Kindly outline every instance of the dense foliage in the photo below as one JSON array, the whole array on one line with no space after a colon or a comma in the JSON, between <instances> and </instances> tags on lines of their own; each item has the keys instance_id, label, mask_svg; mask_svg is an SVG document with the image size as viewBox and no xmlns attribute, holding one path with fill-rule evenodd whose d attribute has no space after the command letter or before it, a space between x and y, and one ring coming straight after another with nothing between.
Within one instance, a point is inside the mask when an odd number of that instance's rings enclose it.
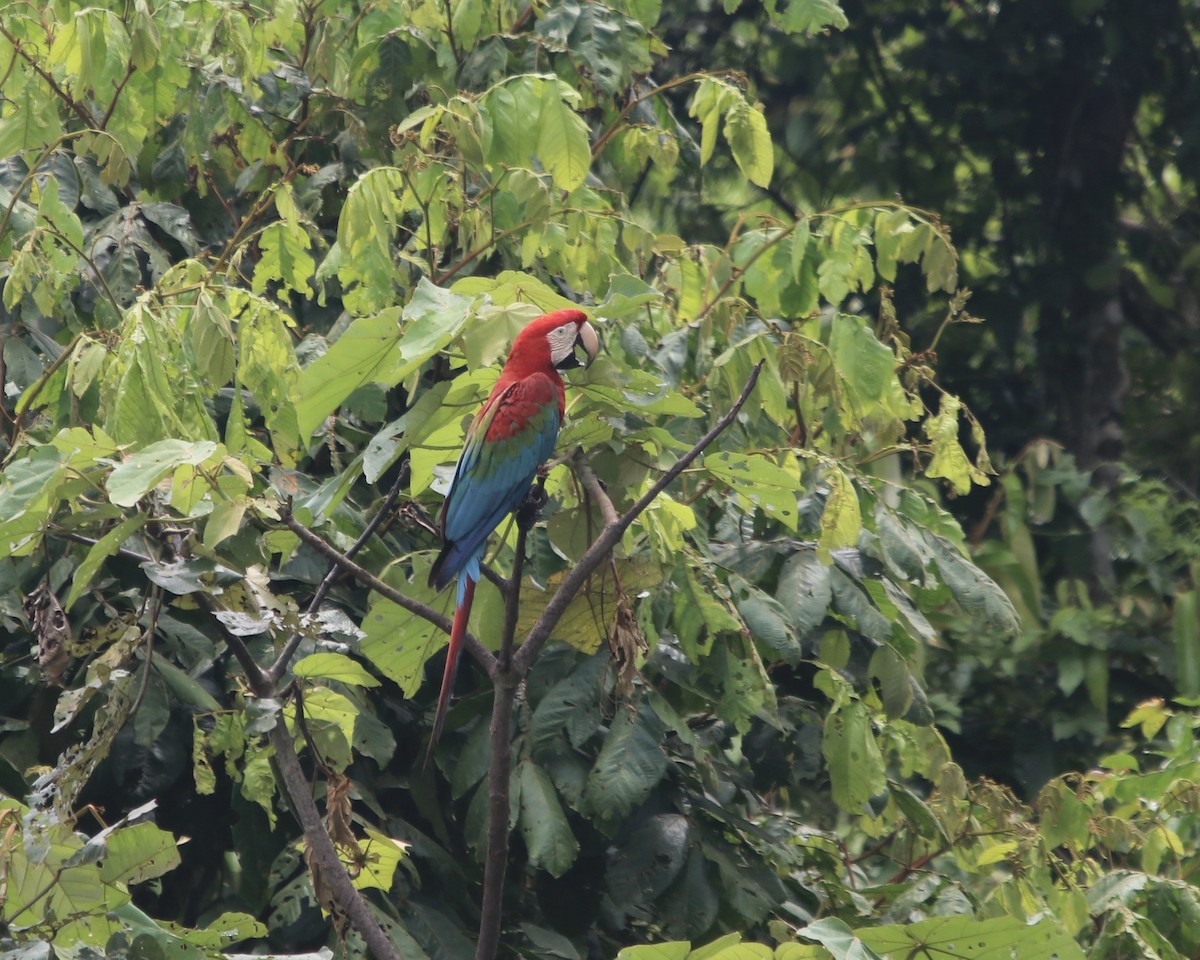
<instances>
[{"instance_id":1,"label":"dense foliage","mask_svg":"<svg viewBox=\"0 0 1200 960\"><path fill-rule=\"evenodd\" d=\"M1036 441L992 468L979 418L946 384L935 355L944 335L976 336L957 251L942 220L852 179L795 195L766 83L718 57L684 64L695 38L729 16L727 40L815 52L853 23L832 0L691 9L687 4L404 0L361 3L126 2L87 7L62 0L42 10L12 5L0 23L0 239L5 431L0 497L0 605L8 638L0 671L0 894L5 948L29 957L212 955L242 940L258 953L364 947L365 927L335 891L288 771L298 750L336 846L371 914L402 957L476 956L491 779L509 783L511 847L503 900L503 950L533 957L656 957L1183 956L1200 949L1200 899L1194 886L1200 774L1192 701L1146 700L1113 732L1110 668L1115 651L1200 695L1200 629L1189 509L1158 484L1129 478L1100 488L1052 441ZM530 532L515 633L526 637L609 518L588 477L598 475L617 513L630 509L758 379L736 420L630 526L613 555L574 598L518 688L466 668L441 746L422 767L448 600L424 586L438 542L430 524L465 429L516 329L540 312L578 302L603 323L607 354L568 386L568 414L540 523ZM1089 773L1024 770L1025 798L993 780L961 720L994 680L995 724L1014 726L1027 703L1063 735L1106 746ZM1095 600L1092 569L1050 568L1036 542L1108 539L1123 587ZM481 585L471 630L494 650L505 618L504 592ZM488 720L501 696L513 700L508 761L496 757ZM503 527L491 566L510 571L518 532ZM988 505L967 536L953 512L975 498Z\"/></svg>"}]
</instances>

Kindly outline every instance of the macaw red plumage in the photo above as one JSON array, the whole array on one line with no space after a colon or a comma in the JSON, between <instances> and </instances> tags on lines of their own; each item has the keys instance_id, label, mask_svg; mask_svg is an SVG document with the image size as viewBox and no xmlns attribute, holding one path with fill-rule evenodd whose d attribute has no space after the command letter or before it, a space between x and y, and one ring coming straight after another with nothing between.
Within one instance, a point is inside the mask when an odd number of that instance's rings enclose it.
<instances>
[{"instance_id":1,"label":"macaw red plumage","mask_svg":"<svg viewBox=\"0 0 1200 960\"><path fill-rule=\"evenodd\" d=\"M600 339L582 311L566 309L548 313L534 320L519 333L493 390L471 423L439 520L444 545L431 570L428 583L439 591L457 576L456 603L445 668L427 755L431 756L443 726L487 539L504 517L522 503L540 466L552 455L565 409L565 389L558 370L580 365L575 350L581 344L587 355L585 365L595 359Z\"/></svg>"}]
</instances>

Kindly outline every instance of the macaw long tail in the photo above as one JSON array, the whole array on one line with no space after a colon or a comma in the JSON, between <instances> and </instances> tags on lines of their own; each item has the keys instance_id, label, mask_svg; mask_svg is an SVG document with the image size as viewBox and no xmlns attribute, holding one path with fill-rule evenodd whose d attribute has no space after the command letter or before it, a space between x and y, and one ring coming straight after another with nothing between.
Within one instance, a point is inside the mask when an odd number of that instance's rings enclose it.
<instances>
[{"instance_id":1,"label":"macaw long tail","mask_svg":"<svg viewBox=\"0 0 1200 960\"><path fill-rule=\"evenodd\" d=\"M475 580L465 572L459 575L458 594L447 653L447 657L432 730L425 760L426 766L440 737L453 688L462 646L469 618L475 587Z\"/></svg>"}]
</instances>

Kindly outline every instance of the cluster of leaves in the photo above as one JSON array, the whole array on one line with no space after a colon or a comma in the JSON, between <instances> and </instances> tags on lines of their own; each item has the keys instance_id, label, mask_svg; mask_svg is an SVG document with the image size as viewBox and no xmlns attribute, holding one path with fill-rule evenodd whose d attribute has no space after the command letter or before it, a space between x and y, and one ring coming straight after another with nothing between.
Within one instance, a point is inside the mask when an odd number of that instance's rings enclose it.
<instances>
[{"instance_id":1,"label":"cluster of leaves","mask_svg":"<svg viewBox=\"0 0 1200 960\"><path fill-rule=\"evenodd\" d=\"M761 362L753 405L627 532L611 565L577 596L521 690L513 731L507 940L527 956L579 957L589 931L613 943L749 929L888 953L936 934L912 919L953 913L977 943L1034 958L1085 933L1073 895L1097 878L1055 873L1044 832L1004 790L968 785L933 722L940 707L923 682L925 657L962 618L993 640L1018 630L1013 603L974 560L939 495L990 482L982 428L905 335L884 286L909 273L946 304L946 324L966 319L955 251L937 218L893 202L846 202L785 219L744 212L718 241L685 239L668 211L725 154L746 185L770 186L776 157L768 124L739 77L719 71L661 77L660 3L433 2L245 6L168 1L12 16L0 33L11 76L0 117L0 230L7 456L0 482L0 609L11 637L1 672L0 784L30 808L5 807L6 936L48 942L57 954L220 950L225 929L288 951L326 942L326 886L301 868L297 828L275 777L273 731L297 742L326 786L329 831L398 951L434 960L470 954L488 797L490 687L456 704L430 770L418 761L442 631L385 595L385 586L444 611L424 585L435 542L427 522L472 413L515 331L537 313L583 300L606 322L607 355L573 383L560 452L582 448L619 511L633 503L728 407ZM533 532L519 624L527 628L592 539L598 517L568 461L549 471L547 520ZM88 839L72 831L153 798L158 826L195 839L177 849L185 871L152 853L117 871L100 848L165 836L157 826L121 821ZM355 561L383 583L326 578L327 559L281 520L294 518L338 550L357 542L398 480L406 505L365 539ZM778 28L806 35L845 23L835 2L765 4ZM492 642L504 600L481 585L473 631ZM1165 805L1156 874L1189 833ZM995 865L1008 861L1039 880L1033 887L997 880ZM1102 909L1141 909L1150 880ZM74 899L39 909L68 876L79 883ZM515 537L504 529L494 562L506 566ZM300 612L316 589L329 590L324 608ZM210 922L230 903L246 914ZM1092 836L1068 834L1083 857Z\"/></svg>"}]
</instances>

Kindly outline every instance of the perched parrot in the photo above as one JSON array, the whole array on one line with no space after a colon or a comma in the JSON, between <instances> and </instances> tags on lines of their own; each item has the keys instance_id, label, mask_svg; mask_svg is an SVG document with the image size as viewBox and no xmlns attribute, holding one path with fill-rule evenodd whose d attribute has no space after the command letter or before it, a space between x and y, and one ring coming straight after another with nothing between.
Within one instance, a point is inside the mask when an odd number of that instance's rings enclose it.
<instances>
[{"instance_id":1,"label":"perched parrot","mask_svg":"<svg viewBox=\"0 0 1200 960\"><path fill-rule=\"evenodd\" d=\"M559 371L581 365L575 349L582 345L586 355L583 366L591 365L599 349L599 337L582 310L564 309L548 313L531 322L517 336L496 385L470 425L438 522L444 545L431 570L428 584L439 591L457 576L457 596L445 668L426 760L431 756L442 729L488 537L508 514L520 506L530 489L537 470L553 453L564 412L565 390Z\"/></svg>"}]
</instances>

